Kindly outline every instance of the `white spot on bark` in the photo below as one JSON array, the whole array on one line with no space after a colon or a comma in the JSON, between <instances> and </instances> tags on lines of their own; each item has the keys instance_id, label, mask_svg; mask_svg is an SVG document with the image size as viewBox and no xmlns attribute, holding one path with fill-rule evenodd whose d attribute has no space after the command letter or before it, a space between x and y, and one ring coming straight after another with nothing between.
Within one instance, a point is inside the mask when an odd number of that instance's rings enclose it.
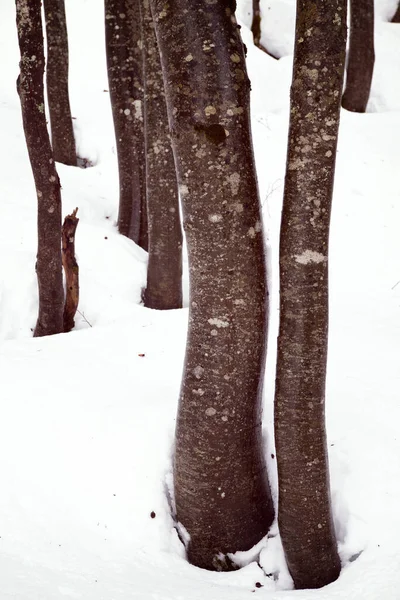
<instances>
[{"instance_id":1,"label":"white spot on bark","mask_svg":"<svg viewBox=\"0 0 400 600\"><path fill-rule=\"evenodd\" d=\"M204 391L204 390L200 388L198 389L194 389L192 390L193 394L200 396L203 396L205 392Z\"/></svg>"},{"instance_id":2,"label":"white spot on bark","mask_svg":"<svg viewBox=\"0 0 400 600\"><path fill-rule=\"evenodd\" d=\"M193 60L193 56L190 52L185 58L184 60L187 62L189 62Z\"/></svg>"},{"instance_id":3,"label":"white spot on bark","mask_svg":"<svg viewBox=\"0 0 400 600\"><path fill-rule=\"evenodd\" d=\"M231 187L231 192L233 196L237 195L239 190L240 176L239 172L234 172L236 173L233 173L227 178L229 183Z\"/></svg>"},{"instance_id":4,"label":"white spot on bark","mask_svg":"<svg viewBox=\"0 0 400 600\"><path fill-rule=\"evenodd\" d=\"M135 115L134 115L136 119L141 120L143 119L142 108L142 104L141 100L137 99L133 101L133 103L135 111Z\"/></svg>"},{"instance_id":5,"label":"white spot on bark","mask_svg":"<svg viewBox=\"0 0 400 600\"><path fill-rule=\"evenodd\" d=\"M314 263L319 263L327 261L327 257L322 254L318 252L307 249L302 254L298 255L294 255L295 260L296 262L304 265Z\"/></svg>"},{"instance_id":6,"label":"white spot on bark","mask_svg":"<svg viewBox=\"0 0 400 600\"><path fill-rule=\"evenodd\" d=\"M215 107L211 105L209 105L205 107L204 111L206 116L210 116L211 115L216 114L216 111L217 112Z\"/></svg>"},{"instance_id":7,"label":"white spot on bark","mask_svg":"<svg viewBox=\"0 0 400 600\"><path fill-rule=\"evenodd\" d=\"M197 379L200 379L202 376L204 372L204 368L199 365L193 369L193 373Z\"/></svg>"},{"instance_id":8,"label":"white spot on bark","mask_svg":"<svg viewBox=\"0 0 400 600\"><path fill-rule=\"evenodd\" d=\"M241 61L241 59L238 53L234 53L230 55L230 57L231 61L235 63L240 63Z\"/></svg>"},{"instance_id":9,"label":"white spot on bark","mask_svg":"<svg viewBox=\"0 0 400 600\"><path fill-rule=\"evenodd\" d=\"M216 336L218 335L218 331L214 329L212 330L210 331L212 332L210 332L212 336Z\"/></svg>"},{"instance_id":10,"label":"white spot on bark","mask_svg":"<svg viewBox=\"0 0 400 600\"><path fill-rule=\"evenodd\" d=\"M218 214L213 214L208 216L208 220L212 223L217 223L223 220L223 219L222 215Z\"/></svg>"},{"instance_id":11,"label":"white spot on bark","mask_svg":"<svg viewBox=\"0 0 400 600\"><path fill-rule=\"evenodd\" d=\"M229 322L218 318L211 318L207 320L210 325L214 325L219 328L224 328L229 327Z\"/></svg>"},{"instance_id":12,"label":"white spot on bark","mask_svg":"<svg viewBox=\"0 0 400 600\"><path fill-rule=\"evenodd\" d=\"M208 416L214 416L216 413L217 412L215 408L211 407L210 407L205 410L205 414ZM216 460L218 460L217 458Z\"/></svg>"},{"instance_id":13,"label":"white spot on bark","mask_svg":"<svg viewBox=\"0 0 400 600\"><path fill-rule=\"evenodd\" d=\"M221 494L221 498L225 498L225 492L222 492Z\"/></svg>"},{"instance_id":14,"label":"white spot on bark","mask_svg":"<svg viewBox=\"0 0 400 600\"><path fill-rule=\"evenodd\" d=\"M127 109L124 109L124 113L126 116L130 115L131 112L129 108L125 108Z\"/></svg>"},{"instance_id":15,"label":"white spot on bark","mask_svg":"<svg viewBox=\"0 0 400 600\"><path fill-rule=\"evenodd\" d=\"M55 207L56 206L52 205L48 208L48 212L51 214L54 213L55 209Z\"/></svg>"},{"instance_id":16,"label":"white spot on bark","mask_svg":"<svg viewBox=\"0 0 400 600\"><path fill-rule=\"evenodd\" d=\"M179 187L179 193L182 198L188 195L189 191L188 186L184 184L180 184Z\"/></svg>"},{"instance_id":17,"label":"white spot on bark","mask_svg":"<svg viewBox=\"0 0 400 600\"><path fill-rule=\"evenodd\" d=\"M245 301L242 299L234 299L233 302L233 304L238 305L245 305Z\"/></svg>"}]
</instances>

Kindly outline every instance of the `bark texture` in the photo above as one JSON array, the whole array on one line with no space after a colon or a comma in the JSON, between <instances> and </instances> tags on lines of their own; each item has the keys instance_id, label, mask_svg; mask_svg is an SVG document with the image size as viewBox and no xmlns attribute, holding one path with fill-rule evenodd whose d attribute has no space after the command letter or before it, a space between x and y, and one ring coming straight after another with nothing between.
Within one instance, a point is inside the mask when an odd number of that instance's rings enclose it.
<instances>
[{"instance_id":1,"label":"bark texture","mask_svg":"<svg viewBox=\"0 0 400 600\"><path fill-rule=\"evenodd\" d=\"M76 230L79 220L76 215L78 210L77 207L71 215L65 217L62 229L62 262L65 274L66 288L66 293L63 318L64 328L64 332L70 332L73 328L75 324L74 319L79 303L79 267L75 255L75 238Z\"/></svg>"},{"instance_id":2,"label":"bark texture","mask_svg":"<svg viewBox=\"0 0 400 600\"><path fill-rule=\"evenodd\" d=\"M395 13L392 18L391 22L394 23L400 23L400 2Z\"/></svg>"},{"instance_id":3,"label":"bark texture","mask_svg":"<svg viewBox=\"0 0 400 600\"><path fill-rule=\"evenodd\" d=\"M342 100L342 106L349 111L363 113L366 109L369 97L374 67L375 58L374 45L374 0L350 0L350 25L349 46L346 85Z\"/></svg>"},{"instance_id":4,"label":"bark texture","mask_svg":"<svg viewBox=\"0 0 400 600\"><path fill-rule=\"evenodd\" d=\"M146 290L144 296L144 303L148 308L161 309L176 309L182 307L182 235L180 217L177 179L169 132L168 120L161 63L150 7L149 0L141 0L144 51L145 95L145 135L146 157L146 187L148 218L149 250Z\"/></svg>"},{"instance_id":5,"label":"bark texture","mask_svg":"<svg viewBox=\"0 0 400 600\"><path fill-rule=\"evenodd\" d=\"M47 46L47 59L46 78L51 130L51 137L54 159L59 162L73 166L77 166L77 158L69 98L68 77L69 67L67 27L64 0L44 0Z\"/></svg>"},{"instance_id":6,"label":"bark texture","mask_svg":"<svg viewBox=\"0 0 400 600\"><path fill-rule=\"evenodd\" d=\"M346 45L346 0L324 0L319 7L308 0L298 0L288 150L280 244L280 323L278 343L275 407L275 431L279 486L279 526L288 566L297 588L319 588L338 578L340 566L331 511L329 473L324 412L328 327L328 245L330 217Z\"/></svg>"},{"instance_id":7,"label":"bark texture","mask_svg":"<svg viewBox=\"0 0 400 600\"><path fill-rule=\"evenodd\" d=\"M260 0L253 0L252 9L253 7L253 13L251 29L253 35L253 39L254 43L257 47L260 47L261 33L261 19Z\"/></svg>"},{"instance_id":8,"label":"bark texture","mask_svg":"<svg viewBox=\"0 0 400 600\"><path fill-rule=\"evenodd\" d=\"M24 130L30 161L35 182L38 204L38 244L36 268L39 292L39 313L34 335L41 336L59 333L63 331L63 313L64 297L62 277L61 246L61 198L59 177L56 170L46 124L44 101L44 56L41 11L41 0L16 0L16 15L18 38L21 56L20 73L17 84L18 92L20 97Z\"/></svg>"},{"instance_id":9,"label":"bark texture","mask_svg":"<svg viewBox=\"0 0 400 600\"><path fill-rule=\"evenodd\" d=\"M105 0L105 23L108 78L117 149L119 174L119 204L118 227L120 233L139 243L143 236L141 232L141 214L145 201L145 174L144 167L145 161L143 127L143 63L139 13L140 0Z\"/></svg>"},{"instance_id":10,"label":"bark texture","mask_svg":"<svg viewBox=\"0 0 400 600\"><path fill-rule=\"evenodd\" d=\"M264 251L260 210L249 122L249 82L246 71L243 46L233 12L233 2L223 1L212 3L206 0L188 4L185 0L165 4L164 0L150 0L161 54L167 100L189 258L190 286L189 326L185 362L177 422L174 467L174 481L177 518L189 532L188 558L191 563L210 570L233 568L226 553L249 549L266 534L273 519L273 513L261 438L261 399L265 361L266 321L266 288Z\"/></svg>"}]
</instances>

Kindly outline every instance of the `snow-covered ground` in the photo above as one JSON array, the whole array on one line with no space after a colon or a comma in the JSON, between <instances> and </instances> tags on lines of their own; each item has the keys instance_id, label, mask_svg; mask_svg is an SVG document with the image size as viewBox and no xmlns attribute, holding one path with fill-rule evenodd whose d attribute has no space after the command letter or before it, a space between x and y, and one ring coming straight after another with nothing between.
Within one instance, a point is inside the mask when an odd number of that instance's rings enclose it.
<instances>
[{"instance_id":1,"label":"snow-covered ground","mask_svg":"<svg viewBox=\"0 0 400 600\"><path fill-rule=\"evenodd\" d=\"M267 593L270 600L313 599L400 600L400 443L400 232L400 25L387 24L397 0L378 0L376 31L376 68L368 114L342 113L332 224L330 259L331 287L331 315L327 410L333 501L340 551L344 567L338 581L320 591L292 591L277 535L263 542L260 558L234 573L210 573L188 565L168 510L173 433L186 333L187 309L162 313L140 307L140 293L146 277L146 253L116 232L118 180L103 42L103 12L101 0L67 0L71 61L71 100L79 154L96 164L86 171L59 165L65 215L78 205L77 251L81 276L81 299L76 329L70 334L37 339L31 337L37 314L36 278L34 269L36 246L36 201L15 86L19 58L15 27L15 5L11 0L0 5L0 129L2 136L0 151L0 600L57 600L65 597L89 600L201 600L240 600ZM247 28L250 1L241 0L238 9L248 50L248 66L252 81L254 140L268 241L272 297L270 337L265 396L266 451L275 493L276 483L272 429L272 409L277 318L277 252L285 161L294 19L293 0L265 0L262 4L265 29L262 43L282 58L278 62L253 47Z\"/></svg>"}]
</instances>

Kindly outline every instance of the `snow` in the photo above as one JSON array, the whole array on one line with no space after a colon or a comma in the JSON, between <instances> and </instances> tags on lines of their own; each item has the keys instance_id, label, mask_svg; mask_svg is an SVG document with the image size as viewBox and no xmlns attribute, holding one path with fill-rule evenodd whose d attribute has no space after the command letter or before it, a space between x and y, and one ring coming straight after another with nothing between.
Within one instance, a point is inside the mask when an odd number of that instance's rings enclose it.
<instances>
[{"instance_id":1,"label":"snow","mask_svg":"<svg viewBox=\"0 0 400 600\"><path fill-rule=\"evenodd\" d=\"M58 165L62 187L64 215L79 207L76 243L81 277L81 300L74 332L37 340L31 337L37 314L37 293L34 267L36 247L36 203L15 84L19 60L13 2L0 3L0 51L3 58L0 86L0 175L0 403L0 548L1 598L22 600L80 598L87 600L157 600L244 599L267 592L270 600L333 600L337 598L360 600L398 600L400 596L399 511L400 491L399 404L400 368L400 180L397 173L400 162L400 26L387 23L396 8L396 0L379 0L377 6L376 68L368 111L364 116L342 112L330 245L330 337L327 394L327 414L334 517L343 569L339 580L322 590L292 591L276 525L254 550L231 557L244 568L232 573L211 573L188 565L170 515L173 435L187 327L187 309L162 313L141 307L140 296L146 275L146 253L116 232L118 184L116 155L105 66L102 3L97 0L67 0L71 63L71 102L79 155L95 165L84 170ZM249 26L249 0L238 3L251 80L254 140L267 241L272 306L265 389L265 448L275 501L277 488L272 429L272 406L278 318L277 250L285 164L295 2L287 0L265 0L262 4L264 32L262 42L283 58L277 61L252 46Z\"/></svg>"}]
</instances>

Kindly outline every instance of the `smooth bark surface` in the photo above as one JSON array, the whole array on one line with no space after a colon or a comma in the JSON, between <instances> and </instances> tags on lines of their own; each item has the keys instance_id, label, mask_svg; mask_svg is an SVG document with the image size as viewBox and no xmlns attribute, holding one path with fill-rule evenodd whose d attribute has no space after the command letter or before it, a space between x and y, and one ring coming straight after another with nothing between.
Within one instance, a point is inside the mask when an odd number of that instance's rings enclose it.
<instances>
[{"instance_id":1,"label":"smooth bark surface","mask_svg":"<svg viewBox=\"0 0 400 600\"><path fill-rule=\"evenodd\" d=\"M258 47L260 47L261 33L261 19L260 0L253 0L252 6L253 12L251 30L252 31L254 44Z\"/></svg>"},{"instance_id":2,"label":"smooth bark surface","mask_svg":"<svg viewBox=\"0 0 400 600\"><path fill-rule=\"evenodd\" d=\"M105 0L105 23L107 64L110 96L115 132L118 160L120 193L119 202L118 228L120 233L139 243L141 235L141 216L142 206L145 202L144 165L143 108L143 64L139 12L139 0Z\"/></svg>"},{"instance_id":3,"label":"smooth bark surface","mask_svg":"<svg viewBox=\"0 0 400 600\"><path fill-rule=\"evenodd\" d=\"M318 6L308 0L298 0L288 150L280 244L280 323L278 343L275 407L275 432L279 485L279 528L289 569L297 588L319 588L338 578L340 568L331 509L324 406L328 332L328 238L345 55L346 33L346 0L325 0Z\"/></svg>"},{"instance_id":4,"label":"smooth bark surface","mask_svg":"<svg viewBox=\"0 0 400 600\"><path fill-rule=\"evenodd\" d=\"M153 21L148 0L141 0L142 25L143 29L145 76L145 112L146 181L149 245L149 251L147 275L147 285L144 297L145 307L157 309L176 309L182 307L182 241L177 180L169 130L163 79L160 59Z\"/></svg>"},{"instance_id":5,"label":"smooth bark surface","mask_svg":"<svg viewBox=\"0 0 400 600\"><path fill-rule=\"evenodd\" d=\"M76 166L77 162L76 148L69 99L68 76L69 70L68 41L66 19L64 0L44 0L47 46L47 57L46 80L51 129L51 137L54 159L67 165Z\"/></svg>"},{"instance_id":6,"label":"smooth bark surface","mask_svg":"<svg viewBox=\"0 0 400 600\"><path fill-rule=\"evenodd\" d=\"M65 274L66 292L63 320L64 324L64 332L68 332L72 330L75 324L74 320L79 302L79 267L75 255L75 238L76 230L79 220L76 215L78 210L77 207L71 215L65 217L62 229L62 262Z\"/></svg>"},{"instance_id":7,"label":"smooth bark surface","mask_svg":"<svg viewBox=\"0 0 400 600\"><path fill-rule=\"evenodd\" d=\"M342 106L349 111L363 113L366 109L369 97L374 67L375 58L374 45L374 0L350 0L350 24L349 47L346 84L345 91L342 100Z\"/></svg>"},{"instance_id":8,"label":"smooth bark surface","mask_svg":"<svg viewBox=\"0 0 400 600\"><path fill-rule=\"evenodd\" d=\"M38 244L36 268L39 292L39 313L34 335L41 336L59 333L63 331L63 313L64 297L62 277L61 244L61 198L59 177L56 170L46 124L44 101L44 56L41 11L41 0L16 0L17 30L21 57L20 74L17 85L21 103L24 130L30 161L35 182L38 204Z\"/></svg>"},{"instance_id":9,"label":"smooth bark surface","mask_svg":"<svg viewBox=\"0 0 400 600\"><path fill-rule=\"evenodd\" d=\"M161 51L168 110L177 169L189 258L190 286L189 326L185 362L177 422L174 464L174 483L177 518L189 533L188 558L191 563L210 570L233 568L226 553L249 549L267 533L273 518L273 511L264 458L261 428L261 400L265 362L266 318L267 311L264 251L260 210L249 122L249 82L246 71L243 47L230 2L211 3L206 0L188 4L185 0L165 4L164 0L152 0L151 4Z\"/></svg>"}]
</instances>

